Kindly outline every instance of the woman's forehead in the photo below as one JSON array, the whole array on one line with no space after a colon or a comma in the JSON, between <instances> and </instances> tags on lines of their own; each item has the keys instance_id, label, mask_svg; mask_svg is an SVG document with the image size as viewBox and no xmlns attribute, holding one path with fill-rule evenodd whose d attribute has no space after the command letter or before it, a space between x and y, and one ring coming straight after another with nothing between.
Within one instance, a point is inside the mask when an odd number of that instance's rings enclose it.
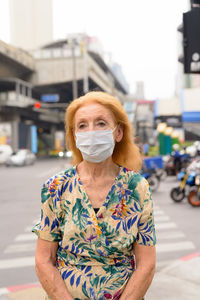
<instances>
[{"instance_id":1,"label":"woman's forehead","mask_svg":"<svg viewBox=\"0 0 200 300\"><path fill-rule=\"evenodd\" d=\"M104 116L113 120L113 113L106 107L101 104L97 103L90 103L82 106L76 111L75 116L75 120L79 119L80 118L85 118L90 117L97 118L103 116Z\"/></svg>"}]
</instances>

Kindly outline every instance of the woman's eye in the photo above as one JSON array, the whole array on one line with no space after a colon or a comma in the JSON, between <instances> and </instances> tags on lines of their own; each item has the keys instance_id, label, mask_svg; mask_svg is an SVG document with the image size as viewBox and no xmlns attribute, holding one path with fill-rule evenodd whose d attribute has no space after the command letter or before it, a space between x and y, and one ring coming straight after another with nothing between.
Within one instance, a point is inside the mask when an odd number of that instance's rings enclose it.
<instances>
[{"instance_id":1,"label":"woman's eye","mask_svg":"<svg viewBox=\"0 0 200 300\"><path fill-rule=\"evenodd\" d=\"M78 128L81 129L85 128L85 124L79 124Z\"/></svg>"},{"instance_id":2,"label":"woman's eye","mask_svg":"<svg viewBox=\"0 0 200 300\"><path fill-rule=\"evenodd\" d=\"M100 127L104 127L106 125L105 122L98 122L98 124Z\"/></svg>"}]
</instances>

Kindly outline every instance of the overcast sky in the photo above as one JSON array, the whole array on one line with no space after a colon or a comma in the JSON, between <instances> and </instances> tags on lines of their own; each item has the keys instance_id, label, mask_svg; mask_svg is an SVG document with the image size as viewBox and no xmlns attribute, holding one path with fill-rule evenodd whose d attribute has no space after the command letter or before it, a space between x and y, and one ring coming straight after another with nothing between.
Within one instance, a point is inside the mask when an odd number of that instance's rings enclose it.
<instances>
[{"instance_id":1,"label":"overcast sky","mask_svg":"<svg viewBox=\"0 0 200 300\"><path fill-rule=\"evenodd\" d=\"M65 38L68 33L81 32L85 32L89 35L98 37L103 46L104 51L112 53L112 59L120 64L130 86L130 90L134 93L136 81L144 81L145 87L145 96L149 99L171 97L174 93L178 62L177 61L178 54L177 45L177 27L182 21L182 13L188 11L188 0L93 0L53 0L54 39ZM8 0L0 0L0 39L9 42L9 19Z\"/></svg>"}]
</instances>

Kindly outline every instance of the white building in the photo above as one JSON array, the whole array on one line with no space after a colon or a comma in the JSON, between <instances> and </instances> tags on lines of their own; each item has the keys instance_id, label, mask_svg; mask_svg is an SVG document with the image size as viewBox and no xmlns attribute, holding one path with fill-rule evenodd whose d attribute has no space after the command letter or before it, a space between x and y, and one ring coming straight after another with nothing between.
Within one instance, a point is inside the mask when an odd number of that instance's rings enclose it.
<instances>
[{"instance_id":1,"label":"white building","mask_svg":"<svg viewBox=\"0 0 200 300\"><path fill-rule=\"evenodd\" d=\"M53 28L52 5L52 0L10 0L10 28L11 44L26 50L32 50L37 48L47 43L52 42L53 38Z\"/></svg>"}]
</instances>

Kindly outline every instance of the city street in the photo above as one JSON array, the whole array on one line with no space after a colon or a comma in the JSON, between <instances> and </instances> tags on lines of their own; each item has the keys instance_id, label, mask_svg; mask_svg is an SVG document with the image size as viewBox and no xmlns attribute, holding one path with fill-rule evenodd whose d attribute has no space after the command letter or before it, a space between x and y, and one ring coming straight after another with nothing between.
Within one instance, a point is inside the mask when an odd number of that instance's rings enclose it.
<instances>
[{"instance_id":1,"label":"city street","mask_svg":"<svg viewBox=\"0 0 200 300\"><path fill-rule=\"evenodd\" d=\"M34 269L34 258L35 246L37 237L31 232L32 227L36 224L40 217L40 190L44 181L61 170L69 167L69 165L64 159L50 159L46 160L38 161L33 166L19 167L8 167L0 166L0 220L1 232L0 255L0 287L30 283L37 281Z\"/></svg>"},{"instance_id":2,"label":"city street","mask_svg":"<svg viewBox=\"0 0 200 300\"><path fill-rule=\"evenodd\" d=\"M52 175L60 171L69 167L69 163L63 159L49 159L47 160L38 160L33 166L19 167L10 167L0 166L0 202L1 208L0 212L1 232L0 255L0 288L26 284L37 282L37 278L34 271L34 255L36 240L36 236L31 233L31 229L40 217L40 189L44 181ZM180 203L175 203L170 199L169 194L171 187L177 184L174 177L168 177L165 182L161 182L159 189L153 195L155 214L155 220L157 236L157 271L158 271L180 258L200 251L200 239L199 235L200 221L200 208L194 208L189 205L186 200Z\"/></svg>"},{"instance_id":3,"label":"city street","mask_svg":"<svg viewBox=\"0 0 200 300\"><path fill-rule=\"evenodd\" d=\"M77 298L91 299L142 298L148 300L200 300L200 206L193 207L186 198L179 202L173 201L169 194L175 186L173 198L187 194L192 205L199 205L200 131L200 0L165 1L165 8L161 1L102 1L100 6L98 1L32 0L6 0L0 2L0 226L1 230L0 249L0 300L42 300L54 297L46 286L48 296L37 278L35 270L35 253L38 236L31 231L38 222L44 237L50 232L52 239L60 240L59 234L68 238L59 242L60 250L72 252L67 254L68 262L91 265L86 255L97 261L108 261L108 267L99 268L100 276L97 269L89 272L90 267L81 267L73 272L62 269L62 276L71 286L68 292ZM110 175L117 169L109 165L109 173L89 172L88 166L80 166L80 174L66 174L67 178L73 176L73 182L68 181L57 189L62 179L51 180L47 188L42 190L42 210L41 205L41 190L51 177L72 167L69 152L75 145L86 161L102 162L112 153L127 162L127 168L139 162L136 151L132 146L130 139L134 139L134 143L142 154L144 163L141 172L145 172L153 191L163 173L156 170L164 167L170 173L178 176L169 176L159 183L158 189L152 193L156 238L156 273L146 295L140 285L146 286L151 257L137 258L135 271L127 289L125 280L129 274L125 269L126 259L121 260L123 253L132 248L134 228L140 226L139 242L148 243L150 238L146 234L152 232L152 210L145 199L143 209L133 200L134 210L127 198L131 194L120 181L123 177L120 172L108 194L104 195L112 182ZM140 184L131 178L132 182L125 182L136 198L141 198ZM116 185L123 200L114 207L116 198ZM113 266L109 256L113 251L117 265ZM103 209L110 209L112 217L105 215ZM182 178L177 172L187 169ZM55 297L65 297L55 290ZM151 212L151 222L147 223L147 217ZM185 168L193 159L192 168ZM118 22L110 21L113 14ZM118 266L123 267L119 276ZM66 157L56 157L58 153ZM103 206L98 210L99 202ZM101 259L96 258L99 252Z\"/></svg>"}]
</instances>

